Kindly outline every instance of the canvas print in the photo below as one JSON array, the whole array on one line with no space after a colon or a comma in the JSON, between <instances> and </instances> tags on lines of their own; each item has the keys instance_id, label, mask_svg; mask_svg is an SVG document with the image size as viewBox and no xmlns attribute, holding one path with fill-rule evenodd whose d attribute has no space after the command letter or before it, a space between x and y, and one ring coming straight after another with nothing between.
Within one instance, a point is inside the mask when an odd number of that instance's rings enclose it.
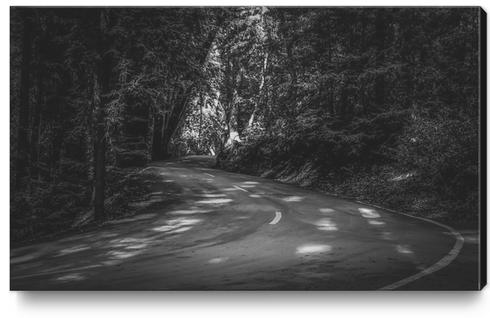
<instances>
[{"instance_id":1,"label":"canvas print","mask_svg":"<svg viewBox=\"0 0 490 318\"><path fill-rule=\"evenodd\" d=\"M479 7L91 7L10 7L10 290L479 290L486 284L485 215L485 146L480 138L485 135L486 93L481 88L486 79L486 15Z\"/></svg>"}]
</instances>

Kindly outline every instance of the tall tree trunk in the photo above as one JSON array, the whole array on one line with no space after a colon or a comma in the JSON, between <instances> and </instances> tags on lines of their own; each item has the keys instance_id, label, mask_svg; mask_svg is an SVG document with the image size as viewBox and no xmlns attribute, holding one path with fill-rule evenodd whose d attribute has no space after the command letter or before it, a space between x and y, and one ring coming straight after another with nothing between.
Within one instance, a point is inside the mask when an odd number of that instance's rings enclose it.
<instances>
[{"instance_id":1,"label":"tall tree trunk","mask_svg":"<svg viewBox=\"0 0 490 318\"><path fill-rule=\"evenodd\" d=\"M204 101L204 97L202 92L200 95L199 110L199 122L198 137L198 141L197 149L199 153L198 154L202 153L201 152L201 147L202 129L202 120L203 114L202 110Z\"/></svg>"},{"instance_id":2,"label":"tall tree trunk","mask_svg":"<svg viewBox=\"0 0 490 318\"><path fill-rule=\"evenodd\" d=\"M348 107L347 90L347 83L343 83L341 88L340 97L340 108L339 112L340 116L342 119L346 119L348 111Z\"/></svg>"},{"instance_id":3,"label":"tall tree trunk","mask_svg":"<svg viewBox=\"0 0 490 318\"><path fill-rule=\"evenodd\" d=\"M186 76L194 82L191 85L185 88L183 88L181 93L180 98L176 98L178 104L176 104L168 115L168 121L164 119L163 129L163 133L161 149L161 158L169 157L169 144L177 128L179 127L187 106L187 102L191 99L190 95L194 93L197 82L196 81L196 75L194 71ZM204 66L208 59L213 46L224 19L222 17L218 18L216 29L209 33L203 46L205 49L202 54L198 59L198 65Z\"/></svg>"},{"instance_id":4,"label":"tall tree trunk","mask_svg":"<svg viewBox=\"0 0 490 318\"><path fill-rule=\"evenodd\" d=\"M96 110L96 119L94 157L94 170L95 174L94 195L94 214L96 220L101 220L105 218L104 204L105 198L105 182L106 166L105 168L107 142L106 137L106 118L107 106L110 101L110 87L114 62L113 52L110 52L111 44L109 37L107 35L107 30L109 21L105 9L98 9L98 21L100 26L98 43L97 43L100 62L97 66L98 80L100 84L100 102Z\"/></svg>"},{"instance_id":5,"label":"tall tree trunk","mask_svg":"<svg viewBox=\"0 0 490 318\"><path fill-rule=\"evenodd\" d=\"M190 95L191 96L194 85L190 85L192 86L183 90L185 92L180 95L181 99L176 101L176 106L172 108L172 112L165 116L161 148L162 150L161 154L161 158L167 158L171 156L171 152L169 148L169 144L180 125L182 121Z\"/></svg>"},{"instance_id":6,"label":"tall tree trunk","mask_svg":"<svg viewBox=\"0 0 490 318\"><path fill-rule=\"evenodd\" d=\"M385 16L388 12L385 10L378 10L376 14L375 23L375 40L377 52L376 59L376 63L378 69L382 67L385 60L385 55L384 51L385 47L386 30L387 26L387 20ZM383 72L379 72L375 79L374 90L375 107L379 109L383 107L385 102L385 84L386 86L385 77Z\"/></svg>"},{"instance_id":7,"label":"tall tree trunk","mask_svg":"<svg viewBox=\"0 0 490 318\"><path fill-rule=\"evenodd\" d=\"M96 135L94 149L94 169L95 173L94 194L94 215L96 220L101 220L105 218L104 202L105 200L105 153L106 149L105 128L105 124L102 122L100 122L102 115L98 115L99 118L96 129ZM98 111L101 113L103 111Z\"/></svg>"},{"instance_id":8,"label":"tall tree trunk","mask_svg":"<svg viewBox=\"0 0 490 318\"><path fill-rule=\"evenodd\" d=\"M17 139L16 181L15 188L23 188L25 184L25 179L28 175L29 159L29 143L30 95L29 97L31 84L30 77L32 54L32 32L33 24L30 9L25 8L22 15L23 21L22 52L22 60L20 80L20 97Z\"/></svg>"},{"instance_id":9,"label":"tall tree trunk","mask_svg":"<svg viewBox=\"0 0 490 318\"><path fill-rule=\"evenodd\" d=\"M31 177L35 178L39 178L39 160L40 146L41 122L41 109L44 102L44 97L43 80L38 73L37 96L33 111L33 116L30 142L31 146Z\"/></svg>"},{"instance_id":10,"label":"tall tree trunk","mask_svg":"<svg viewBox=\"0 0 490 318\"><path fill-rule=\"evenodd\" d=\"M265 52L261 71L261 80L259 86L256 102L254 106L254 109L249 119L246 129L248 129L252 128L256 115L262 101L263 91L264 86L265 82L265 76L267 68L268 58L268 52Z\"/></svg>"},{"instance_id":11,"label":"tall tree trunk","mask_svg":"<svg viewBox=\"0 0 490 318\"><path fill-rule=\"evenodd\" d=\"M153 126L152 147L152 160L157 160L162 159L162 139L163 119L163 115L156 112L155 112L153 116Z\"/></svg>"},{"instance_id":12,"label":"tall tree trunk","mask_svg":"<svg viewBox=\"0 0 490 318\"><path fill-rule=\"evenodd\" d=\"M40 141L42 112L45 104L45 98L46 94L45 89L45 73L44 64L46 60L43 52L49 42L48 38L46 36L47 31L41 27L40 30L40 34L36 40L34 56L38 57L35 59L36 75L36 96L35 101L32 106L32 124L30 140L31 152L30 167L31 165L30 172L31 178L40 179L40 165L39 161L41 145ZM38 14L36 16L36 23L42 26L42 20Z\"/></svg>"},{"instance_id":13,"label":"tall tree trunk","mask_svg":"<svg viewBox=\"0 0 490 318\"><path fill-rule=\"evenodd\" d=\"M230 102L230 104L228 108L230 110L227 123L228 129L228 135L227 139L225 143L225 147L229 147L233 145L234 142L241 142L240 133L239 135L238 126L238 108L236 104L237 94L238 96L236 89L235 89L232 95L233 96Z\"/></svg>"}]
</instances>

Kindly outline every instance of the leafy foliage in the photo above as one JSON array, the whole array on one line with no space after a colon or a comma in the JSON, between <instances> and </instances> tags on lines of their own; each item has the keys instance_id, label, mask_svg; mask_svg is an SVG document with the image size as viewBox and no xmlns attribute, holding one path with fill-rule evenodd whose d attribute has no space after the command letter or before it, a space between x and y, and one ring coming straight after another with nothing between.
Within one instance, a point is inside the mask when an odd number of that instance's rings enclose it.
<instances>
[{"instance_id":1,"label":"leafy foliage","mask_svg":"<svg viewBox=\"0 0 490 318\"><path fill-rule=\"evenodd\" d=\"M293 9L273 8L264 13L264 19L268 21L267 36L263 43L269 54L265 93L266 97L258 112L260 130L253 133L245 129L240 132L244 141L226 149L219 155L220 165L226 168L278 178L284 181L302 183L336 193L361 198L410 212L461 220L476 220L478 206L478 9ZM237 101L243 101L242 96L262 94L257 87L249 87L254 93L238 91ZM243 122L249 118L250 112L242 105L236 121ZM255 68L256 77L261 72ZM310 176L298 178L306 173Z\"/></svg>"},{"instance_id":2,"label":"leafy foliage","mask_svg":"<svg viewBox=\"0 0 490 318\"><path fill-rule=\"evenodd\" d=\"M145 165L148 161L188 154L216 154L221 167L267 176L369 200L415 213L475 219L478 203L478 126L479 8L273 8L259 7L207 8L24 8L11 8L11 211L15 240L66 227L81 213L93 211L96 219L103 220L120 214L132 193L143 195L137 188L138 181L129 177L136 167Z\"/></svg>"}]
</instances>

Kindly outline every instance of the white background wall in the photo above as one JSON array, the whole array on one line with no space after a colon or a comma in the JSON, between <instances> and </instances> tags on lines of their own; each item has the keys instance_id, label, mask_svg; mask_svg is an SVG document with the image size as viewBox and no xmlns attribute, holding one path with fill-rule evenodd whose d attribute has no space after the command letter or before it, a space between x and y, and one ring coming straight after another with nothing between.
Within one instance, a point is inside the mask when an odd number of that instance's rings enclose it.
<instances>
[{"instance_id":1,"label":"white background wall","mask_svg":"<svg viewBox=\"0 0 490 318\"><path fill-rule=\"evenodd\" d=\"M5 317L72 318L112 317L123 318L145 318L149 316L172 317L249 318L261 317L280 318L301 318L388 317L393 318L452 317L465 318L490 316L490 295L489 288L482 292L302 292L138 292L115 292L111 293L97 292L9 292L9 285L9 123L9 5L147 5L151 6L162 5L180 6L185 5L285 5L296 6L300 5L333 6L358 5L358 6L389 5L420 6L471 5L488 6L484 1L441 1L427 0L405 1L313 1L309 0L285 1L278 0L258 1L228 1L212 0L204 1L174 0L135 1L113 0L53 1L9 1L3 2L0 8L1 63L0 68L2 99L0 106L1 175L0 182L1 223L0 238L1 253L0 292L0 316Z\"/></svg>"}]
</instances>

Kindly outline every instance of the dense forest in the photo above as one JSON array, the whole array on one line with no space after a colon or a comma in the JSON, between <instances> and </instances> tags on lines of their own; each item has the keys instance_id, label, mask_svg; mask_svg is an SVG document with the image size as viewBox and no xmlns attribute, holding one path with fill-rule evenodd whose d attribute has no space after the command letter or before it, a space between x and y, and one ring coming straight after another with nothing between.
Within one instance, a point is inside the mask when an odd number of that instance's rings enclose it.
<instances>
[{"instance_id":1,"label":"dense forest","mask_svg":"<svg viewBox=\"0 0 490 318\"><path fill-rule=\"evenodd\" d=\"M264 176L374 203L430 218L472 222L477 219L479 199L479 48L480 8L320 8L234 7L225 8L11 8L11 102L10 133L11 233L13 241L30 238L72 226L82 214L98 222L126 213L131 199L146 194L145 178L139 171L151 161L194 154L217 156L217 166L224 169Z\"/></svg>"}]
</instances>

